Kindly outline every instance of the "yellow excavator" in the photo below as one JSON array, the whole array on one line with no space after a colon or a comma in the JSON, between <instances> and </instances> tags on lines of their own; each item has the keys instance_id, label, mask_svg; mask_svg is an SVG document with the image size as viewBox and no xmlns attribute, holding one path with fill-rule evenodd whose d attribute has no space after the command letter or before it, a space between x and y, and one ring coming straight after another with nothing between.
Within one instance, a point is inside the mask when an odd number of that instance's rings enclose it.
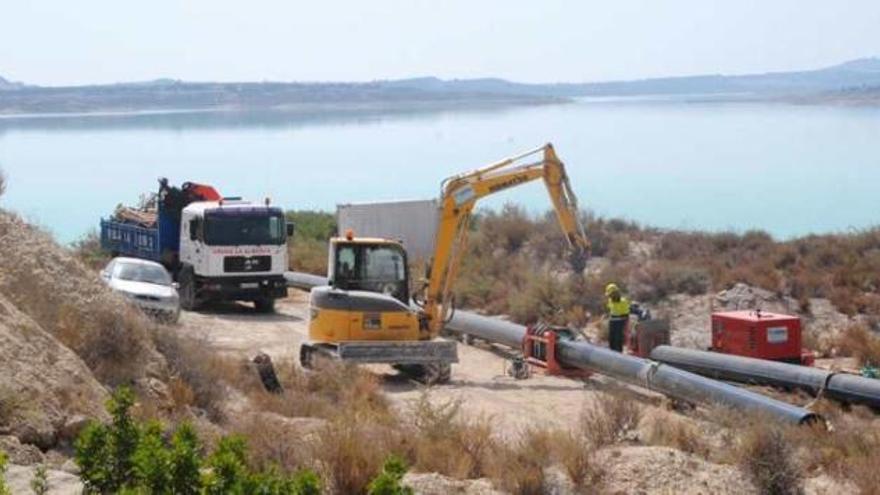
<instances>
[{"instance_id":1,"label":"yellow excavator","mask_svg":"<svg viewBox=\"0 0 880 495\"><path fill-rule=\"evenodd\" d=\"M328 285L312 288L310 296L309 342L301 347L300 360L303 367L310 368L319 355L356 363L387 363L425 383L446 383L450 378L451 364L458 361L456 343L436 338L454 311L452 290L466 245L469 222L476 203L486 196L542 178L554 205L558 220L571 248L571 261L576 270L583 270L590 246L578 216L578 205L563 164L550 143L530 151L475 170L446 178L441 186L440 209L433 256L429 264L423 287L412 295L407 253L401 242L389 239L356 237L353 231L329 240Z\"/></svg>"}]
</instances>

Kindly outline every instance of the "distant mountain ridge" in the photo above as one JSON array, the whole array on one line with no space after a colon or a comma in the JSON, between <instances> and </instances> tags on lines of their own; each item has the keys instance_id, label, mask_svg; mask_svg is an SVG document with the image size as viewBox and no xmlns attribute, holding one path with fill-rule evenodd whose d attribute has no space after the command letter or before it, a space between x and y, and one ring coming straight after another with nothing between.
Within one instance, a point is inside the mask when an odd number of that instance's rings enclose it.
<instances>
[{"instance_id":1,"label":"distant mountain ridge","mask_svg":"<svg viewBox=\"0 0 880 495\"><path fill-rule=\"evenodd\" d=\"M798 94L846 89L851 87L880 86L880 58L872 57L854 60L822 69L815 70L726 76L719 74L654 78L637 80L581 83L559 83L539 84L517 83L495 78L442 80L434 77L418 78L381 82L390 87L427 89L439 91L501 92L515 94L546 95L565 97L594 96L622 96L692 94Z\"/></svg>"},{"instance_id":2,"label":"distant mountain ridge","mask_svg":"<svg viewBox=\"0 0 880 495\"><path fill-rule=\"evenodd\" d=\"M301 111L414 109L559 103L578 97L617 97L663 95L714 95L719 99L778 99L801 102L847 101L860 104L880 104L880 58L872 57L853 60L821 69L741 75L700 75L620 81L577 83L517 83L498 78L456 79L446 80L434 77L425 77L357 83L333 82L244 82L240 83L186 82L170 78L92 86L48 87L25 85L0 78L0 114L22 114L188 110L243 110L272 109Z\"/></svg>"}]
</instances>

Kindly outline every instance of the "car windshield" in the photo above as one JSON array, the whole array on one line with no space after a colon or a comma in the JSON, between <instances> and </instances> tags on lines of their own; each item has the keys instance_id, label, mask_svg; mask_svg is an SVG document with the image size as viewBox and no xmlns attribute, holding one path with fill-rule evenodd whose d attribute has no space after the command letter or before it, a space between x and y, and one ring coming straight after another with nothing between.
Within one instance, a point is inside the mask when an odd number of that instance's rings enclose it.
<instances>
[{"instance_id":1,"label":"car windshield","mask_svg":"<svg viewBox=\"0 0 880 495\"><path fill-rule=\"evenodd\" d=\"M265 210L259 212L229 212L206 214L205 231L205 244L218 246L241 245L282 245L285 241L285 220L281 213L269 213Z\"/></svg>"},{"instance_id":2,"label":"car windshield","mask_svg":"<svg viewBox=\"0 0 880 495\"><path fill-rule=\"evenodd\" d=\"M140 263L133 263L117 262L114 268L113 274L113 278L122 280L142 282L153 284L169 286L173 283L167 271L163 267L159 266Z\"/></svg>"}]
</instances>

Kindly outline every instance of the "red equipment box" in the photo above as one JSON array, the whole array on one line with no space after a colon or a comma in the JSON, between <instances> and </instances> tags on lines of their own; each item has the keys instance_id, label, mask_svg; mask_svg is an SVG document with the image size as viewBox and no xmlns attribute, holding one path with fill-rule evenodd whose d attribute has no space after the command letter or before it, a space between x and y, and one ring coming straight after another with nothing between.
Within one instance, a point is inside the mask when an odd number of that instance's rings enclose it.
<instances>
[{"instance_id":1,"label":"red equipment box","mask_svg":"<svg viewBox=\"0 0 880 495\"><path fill-rule=\"evenodd\" d=\"M746 311L716 312L712 314L712 351L767 360L782 361L806 365L810 361L808 353L802 352L801 322L799 317L752 310Z\"/></svg>"}]
</instances>

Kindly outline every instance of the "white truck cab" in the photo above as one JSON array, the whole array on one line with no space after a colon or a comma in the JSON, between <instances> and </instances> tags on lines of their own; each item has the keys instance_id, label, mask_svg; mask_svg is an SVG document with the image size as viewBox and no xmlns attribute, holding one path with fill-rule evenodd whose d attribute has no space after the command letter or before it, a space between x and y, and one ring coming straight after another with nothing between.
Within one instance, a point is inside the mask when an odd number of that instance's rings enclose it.
<instances>
[{"instance_id":1,"label":"white truck cab","mask_svg":"<svg viewBox=\"0 0 880 495\"><path fill-rule=\"evenodd\" d=\"M180 267L178 277L181 306L185 309L194 309L205 300L238 300L253 301L259 311L273 311L274 299L287 296L287 286L283 275L288 266L287 238L292 235L293 225L287 223L282 209L264 204L232 199L216 201L201 201L192 203L184 207L181 214L179 259Z\"/></svg>"}]
</instances>

